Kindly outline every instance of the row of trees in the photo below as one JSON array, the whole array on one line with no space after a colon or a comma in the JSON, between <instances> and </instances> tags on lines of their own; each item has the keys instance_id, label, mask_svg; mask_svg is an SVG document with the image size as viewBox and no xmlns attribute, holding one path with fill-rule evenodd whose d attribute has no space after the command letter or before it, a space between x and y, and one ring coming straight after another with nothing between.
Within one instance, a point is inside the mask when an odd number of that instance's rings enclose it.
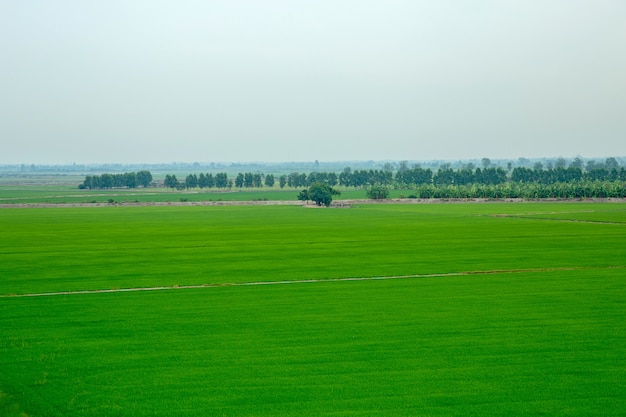
<instances>
[{"instance_id":1,"label":"row of trees","mask_svg":"<svg viewBox=\"0 0 626 417\"><path fill-rule=\"evenodd\" d=\"M96 189L119 188L128 188L147 187L152 183L153 178L150 172L146 170L135 172L129 172L121 174L110 174L106 173L101 175L87 175L84 180L79 186L80 189Z\"/></svg>"},{"instance_id":2,"label":"row of trees","mask_svg":"<svg viewBox=\"0 0 626 417\"><path fill-rule=\"evenodd\" d=\"M273 174L269 174L265 175L258 173L254 173L248 172L246 173L239 173L235 179L235 186L238 188L246 187L247 188L258 188L263 187L263 184L268 187L273 187L275 183L275 179Z\"/></svg>"},{"instance_id":3,"label":"row of trees","mask_svg":"<svg viewBox=\"0 0 626 417\"><path fill-rule=\"evenodd\" d=\"M569 183L557 183L551 184L506 182L508 183L485 185L481 184L459 185L446 185L424 184L417 186L414 194L410 195L409 198L421 198L425 199L438 198L442 199L509 198L542 199L549 198L568 199L599 198L626 198L626 182L620 181L580 181ZM305 201L312 200L319 206L330 206L333 196L340 195L339 191L322 182L316 182L299 192L297 199ZM388 188L382 185L375 185L368 188L367 193L368 198L379 200L388 198L389 192Z\"/></svg>"},{"instance_id":4,"label":"row of trees","mask_svg":"<svg viewBox=\"0 0 626 417\"><path fill-rule=\"evenodd\" d=\"M392 186L400 188L431 184L436 185L497 185L512 182L547 184L566 183L584 181L626 181L626 171L623 167L610 170L603 168L598 168L587 171L575 167L543 169L531 169L522 167L514 168L509 176L506 170L501 167L477 169L462 168L455 170L445 166L434 173L429 169L416 167L397 172L393 178L390 172L372 170L351 172L347 169L339 175L339 185L351 186L359 188L377 185Z\"/></svg>"},{"instance_id":5,"label":"row of trees","mask_svg":"<svg viewBox=\"0 0 626 417\"><path fill-rule=\"evenodd\" d=\"M502 168L463 168L456 170L445 166L434 173L431 169L416 167L399 171L394 175L392 172L380 170L354 170L346 168L338 175L332 172L293 173L279 176L278 181L280 188L287 186L293 188L307 188L318 182L323 183L331 187L339 185L344 187L369 188L373 186L381 186L397 188L409 188L422 185L454 185L458 186L471 185L498 185L511 182L524 183L550 184L586 181L626 181L626 172L625 168L609 170L602 168L585 171L576 167L543 169L532 169L521 167L514 168L509 174ZM198 188L251 188L274 187L277 180L273 174L267 174L247 172L238 174L234 180L228 178L226 173L212 174L190 174L182 181L178 181L175 175L167 175L164 184L167 187L182 189Z\"/></svg>"},{"instance_id":6,"label":"row of trees","mask_svg":"<svg viewBox=\"0 0 626 417\"><path fill-rule=\"evenodd\" d=\"M416 188L416 196L426 198L437 196L441 198L469 198L498 196L538 198L564 195L569 198L610 196L619 197L623 190L626 179L626 168L614 166L609 171L606 164L586 171L573 164L566 168L562 166L550 169L517 167L508 172L499 167L472 169L468 167L455 170L445 165L435 172L430 169L404 167L395 173L387 170L351 170L348 166L338 175L333 172L294 173L278 176L279 187L308 188L315 184L324 184L329 187L340 185L346 187L365 188L371 191L371 198L385 198L389 188ZM176 175L166 175L163 186L177 189L206 188L220 189L274 187L276 183L275 175L249 172L238 174L234 180L229 178L226 172L214 174L190 174L183 180L178 180ZM121 174L88 175L79 187L83 189L148 187L154 182L151 173L146 170Z\"/></svg>"},{"instance_id":7,"label":"row of trees","mask_svg":"<svg viewBox=\"0 0 626 417\"><path fill-rule=\"evenodd\" d=\"M616 180L626 181L626 171L623 166L621 169L614 168L610 170L603 167L584 171L580 168L571 166L567 168L560 167L546 170L540 169L532 169L520 167L513 169L511 176L511 181L517 182L530 183L553 184L562 182L566 183L584 180L589 181L618 181Z\"/></svg>"},{"instance_id":8,"label":"row of trees","mask_svg":"<svg viewBox=\"0 0 626 417\"><path fill-rule=\"evenodd\" d=\"M626 181L583 181L567 183L562 182L550 184L509 182L496 185L483 185L479 184L463 185L442 185L424 184L416 187L414 193L407 197L412 198L500 198L522 198L531 199L554 198L626 198Z\"/></svg>"},{"instance_id":9,"label":"row of trees","mask_svg":"<svg viewBox=\"0 0 626 417\"><path fill-rule=\"evenodd\" d=\"M218 173L214 175L210 173L206 174L202 173L198 175L194 174L189 174L184 181L179 181L175 175L166 175L164 181L163 185L168 188L180 189L201 188L209 188L207 189L216 188L221 189L232 188L233 182L228 177L227 173Z\"/></svg>"}]
</instances>

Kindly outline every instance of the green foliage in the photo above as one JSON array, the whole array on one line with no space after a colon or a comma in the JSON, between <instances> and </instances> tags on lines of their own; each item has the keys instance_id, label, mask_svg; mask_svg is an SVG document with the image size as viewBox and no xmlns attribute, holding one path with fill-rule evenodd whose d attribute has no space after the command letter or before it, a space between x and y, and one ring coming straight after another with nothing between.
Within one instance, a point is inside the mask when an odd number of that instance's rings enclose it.
<instances>
[{"instance_id":1,"label":"green foliage","mask_svg":"<svg viewBox=\"0 0 626 417\"><path fill-rule=\"evenodd\" d=\"M389 197L389 190L387 187L380 185L375 185L371 187L367 190L367 194L368 198L376 200L380 200L385 199Z\"/></svg>"},{"instance_id":2,"label":"green foliage","mask_svg":"<svg viewBox=\"0 0 626 417\"><path fill-rule=\"evenodd\" d=\"M179 185L178 178L177 180L176 175L168 175L170 174L166 175L164 182L164 186L170 188L177 188Z\"/></svg>"},{"instance_id":3,"label":"green foliage","mask_svg":"<svg viewBox=\"0 0 626 417\"><path fill-rule=\"evenodd\" d=\"M611 198L626 198L626 182L618 181L609 182L591 181L576 181L578 182L545 184L535 183L518 183L512 182L496 185L486 185L472 184L460 186L456 185L421 185L416 188L416 195L420 198L490 198L494 199L509 198L540 199L552 198L559 199Z\"/></svg>"},{"instance_id":4,"label":"green foliage","mask_svg":"<svg viewBox=\"0 0 626 417\"><path fill-rule=\"evenodd\" d=\"M189 189L192 188L196 188L198 185L198 177L194 174L190 174L186 177L185 182L185 188Z\"/></svg>"},{"instance_id":5,"label":"green foliage","mask_svg":"<svg viewBox=\"0 0 626 417\"><path fill-rule=\"evenodd\" d=\"M232 187L232 183L228 178L227 173L222 173L215 174L215 186L218 188L222 188L222 189L226 188L230 188Z\"/></svg>"},{"instance_id":6,"label":"green foliage","mask_svg":"<svg viewBox=\"0 0 626 417\"><path fill-rule=\"evenodd\" d=\"M300 191L297 196L297 199L301 201L307 201L310 199L309 196L308 189L304 189Z\"/></svg>"},{"instance_id":7,"label":"green foliage","mask_svg":"<svg viewBox=\"0 0 626 417\"><path fill-rule=\"evenodd\" d=\"M341 193L328 185L322 182L315 182L308 188L307 195L308 199L314 202L319 206L329 206L332 201L332 197ZM298 197L300 200L300 195Z\"/></svg>"},{"instance_id":8,"label":"green foliage","mask_svg":"<svg viewBox=\"0 0 626 417\"><path fill-rule=\"evenodd\" d=\"M97 189L120 188L136 188L137 186L148 187L152 182L152 174L148 171L143 170L138 172L129 172L121 174L110 174L106 173L101 175L87 175L84 180L79 186L80 189Z\"/></svg>"}]
</instances>

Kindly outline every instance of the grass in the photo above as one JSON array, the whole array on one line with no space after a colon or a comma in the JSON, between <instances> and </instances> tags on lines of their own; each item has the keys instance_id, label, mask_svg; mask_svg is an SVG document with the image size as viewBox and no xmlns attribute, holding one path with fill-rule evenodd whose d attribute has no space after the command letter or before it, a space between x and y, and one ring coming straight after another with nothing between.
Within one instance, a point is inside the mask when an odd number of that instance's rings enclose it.
<instances>
[{"instance_id":1,"label":"grass","mask_svg":"<svg viewBox=\"0 0 626 417\"><path fill-rule=\"evenodd\" d=\"M295 207L138 207L19 209L3 210L0 225L4 238L0 244L3 261L0 265L0 294L114 288L141 287L320 278L360 277L516 269L606 266L623 263L626 253L623 243L624 226L611 224L576 223L518 218L492 217L488 214L530 212L531 216L542 216L545 211L580 211L583 216L592 208L599 220L624 215L623 204L574 204L496 204L492 205L376 205L347 209L312 210Z\"/></svg>"},{"instance_id":2,"label":"grass","mask_svg":"<svg viewBox=\"0 0 626 417\"><path fill-rule=\"evenodd\" d=\"M111 199L117 202L178 202L182 200L191 202L214 201L296 200L300 189L289 188L281 189L277 186L271 188L255 189L209 190L193 189L180 191L164 188L152 188L91 190L80 190L73 186L47 185L31 185L27 186L19 185L5 185L0 187L0 204L9 204L42 203L50 204L67 203L107 203ZM363 199L367 198L365 190L340 187L341 195L334 198L338 200L353 199ZM409 190L391 190L390 197L397 198L411 195L415 191Z\"/></svg>"},{"instance_id":3,"label":"grass","mask_svg":"<svg viewBox=\"0 0 626 417\"><path fill-rule=\"evenodd\" d=\"M177 416L212 415L244 416L249 415L373 415L620 415L626 405L623 382L626 347L623 271L609 270L485 276L279 286L214 288L165 292L9 299L0 304L3 322L13 324L3 330L2 376L10 375L11 389L33 415L113 416L148 415Z\"/></svg>"},{"instance_id":4,"label":"grass","mask_svg":"<svg viewBox=\"0 0 626 417\"><path fill-rule=\"evenodd\" d=\"M56 209L5 209L1 211L0 294L124 287L398 275L522 269L535 271L405 279L256 286L231 286L146 292L0 298L0 414L39 416L221 415L232 416L542 415L622 415L626 405L626 327L624 247L626 208L623 204L487 204L479 205L376 205L342 209L309 210L298 207L124 207Z\"/></svg>"},{"instance_id":5,"label":"grass","mask_svg":"<svg viewBox=\"0 0 626 417\"><path fill-rule=\"evenodd\" d=\"M6 186L0 187L0 204L35 203L105 203L112 199L118 202L178 202L182 200L189 201L238 201L269 200L296 200L298 191L294 189L286 190L276 189L252 190L202 190L196 189L179 191L166 188L111 189L101 190L80 190L72 186ZM365 197L365 192L360 193Z\"/></svg>"}]
</instances>

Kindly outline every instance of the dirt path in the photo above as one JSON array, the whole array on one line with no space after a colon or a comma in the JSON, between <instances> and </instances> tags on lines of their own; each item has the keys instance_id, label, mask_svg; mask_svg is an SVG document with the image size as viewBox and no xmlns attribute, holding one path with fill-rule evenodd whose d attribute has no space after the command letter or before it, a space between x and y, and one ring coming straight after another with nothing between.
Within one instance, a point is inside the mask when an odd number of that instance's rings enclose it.
<instances>
[{"instance_id":1,"label":"dirt path","mask_svg":"<svg viewBox=\"0 0 626 417\"><path fill-rule=\"evenodd\" d=\"M489 217L508 218L530 220L537 221L535 220L544 221L554 222L577 223L585 223L594 224L613 225L626 226L626 222L614 222L610 221L590 220L575 219L557 218L536 217L535 215L548 214L566 214L564 213L533 213L532 215L506 214L492 214L488 215ZM587 212L593 212L591 211L584 211Z\"/></svg>"},{"instance_id":2,"label":"dirt path","mask_svg":"<svg viewBox=\"0 0 626 417\"><path fill-rule=\"evenodd\" d=\"M192 285L170 286L144 287L109 289L66 291L22 294L0 294L0 298L41 297L57 296L131 292L148 291L178 290L185 289L204 289L222 287L235 287L269 285L308 284L335 282L366 281L394 280L405 279L417 279L447 277L479 275L509 274L524 273L540 273L560 271L572 271L606 269L625 269L626 265L619 266L589 267L536 268L532 269L493 270L483 271L470 271L446 273L424 274L389 276L365 277L354 277L319 279L295 280L269 281L260 281L237 283L219 283Z\"/></svg>"},{"instance_id":3,"label":"dirt path","mask_svg":"<svg viewBox=\"0 0 626 417\"><path fill-rule=\"evenodd\" d=\"M161 206L176 206L180 207L191 206L274 206L278 205L289 206L318 207L311 202L304 203L298 200L265 200L261 201L211 201L189 202L132 202L110 203L1 203L0 208L41 208L104 207L138 207ZM394 198L381 200L362 199L336 200L332 202L330 208L346 208L358 204L472 204L495 203L524 203L528 202L539 203L592 202L597 203L626 203L626 198L565 199L532 199L512 198L494 199L484 198L462 199L422 199Z\"/></svg>"}]
</instances>

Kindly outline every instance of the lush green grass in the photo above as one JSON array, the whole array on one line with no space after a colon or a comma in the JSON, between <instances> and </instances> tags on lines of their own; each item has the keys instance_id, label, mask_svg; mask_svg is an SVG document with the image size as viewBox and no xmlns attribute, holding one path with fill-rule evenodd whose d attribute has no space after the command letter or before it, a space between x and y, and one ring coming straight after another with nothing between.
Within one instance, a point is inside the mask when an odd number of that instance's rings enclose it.
<instances>
[{"instance_id":1,"label":"lush green grass","mask_svg":"<svg viewBox=\"0 0 626 417\"><path fill-rule=\"evenodd\" d=\"M618 204L495 204L491 205L376 205L342 209L309 209L298 207L125 207L36 209L4 209L0 221L3 236L0 246L3 261L0 265L0 294L93 289L320 278L361 277L510 269L578 267L623 265L626 258L625 229L622 225L566 222L488 216L497 213L539 212L536 217L547 211L581 212L585 217L593 209L597 220L626 218L626 206Z\"/></svg>"},{"instance_id":2,"label":"lush green grass","mask_svg":"<svg viewBox=\"0 0 626 417\"><path fill-rule=\"evenodd\" d=\"M34 416L125 416L148 415L177 416L224 415L230 416L407 415L457 416L476 415L622 415L626 406L624 361L626 348L624 270L606 270L379 281L212 288L144 293L125 293L36 298L3 299L0 305L2 328L0 381L19 407Z\"/></svg>"},{"instance_id":3,"label":"lush green grass","mask_svg":"<svg viewBox=\"0 0 626 417\"><path fill-rule=\"evenodd\" d=\"M0 210L0 294L125 287L400 275L470 271L537 269L530 272L385 280L218 287L143 292L0 298L0 415L58 416L215 415L239 416L312 415L420 416L479 415L622 415L626 405L626 305L625 266L626 204L487 204L479 205L374 205L343 209L309 209L298 207L133 207L26 209Z\"/></svg>"},{"instance_id":4,"label":"lush green grass","mask_svg":"<svg viewBox=\"0 0 626 417\"><path fill-rule=\"evenodd\" d=\"M296 200L300 189L289 188L281 189L277 186L272 188L219 190L215 189L206 190L194 189L178 191L166 188L152 188L91 190L80 190L73 186L56 186L42 185L20 186L6 186L0 186L0 204L37 203L105 203L113 200L120 203L137 202L173 202L188 201L192 202L213 201ZM366 199L366 190L341 187L337 187L341 192L340 196L335 197L336 200L355 199ZM391 198L405 197L415 192L411 190L391 190L390 194Z\"/></svg>"}]
</instances>

